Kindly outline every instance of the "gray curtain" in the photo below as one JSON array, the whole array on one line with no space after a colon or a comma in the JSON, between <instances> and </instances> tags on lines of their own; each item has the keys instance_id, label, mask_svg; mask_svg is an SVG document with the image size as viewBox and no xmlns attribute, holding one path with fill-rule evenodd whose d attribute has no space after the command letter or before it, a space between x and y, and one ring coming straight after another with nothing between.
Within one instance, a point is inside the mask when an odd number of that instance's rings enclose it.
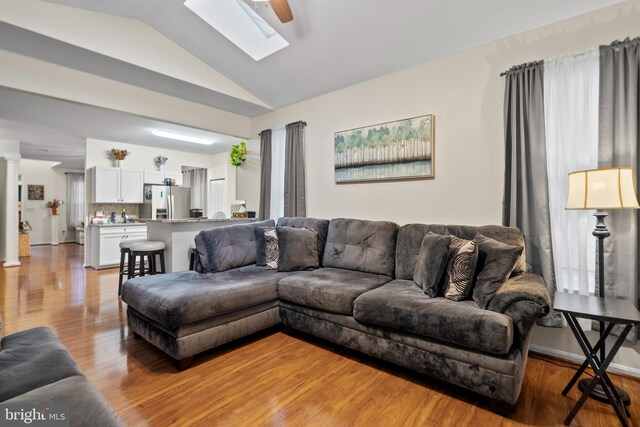
<instances>
[{"instance_id":1,"label":"gray curtain","mask_svg":"<svg viewBox=\"0 0 640 427\"><path fill-rule=\"evenodd\" d=\"M293 217L306 217L305 186L304 145L304 134L305 122L300 121L286 125L285 160L284 201L284 216Z\"/></svg>"},{"instance_id":2,"label":"gray curtain","mask_svg":"<svg viewBox=\"0 0 640 427\"><path fill-rule=\"evenodd\" d=\"M543 61L515 66L505 73L504 123L505 127L505 181L503 205L503 225L519 227L525 236L527 269L543 276L552 299L556 289L550 224L545 135L543 90ZM545 326L561 327L561 318L559 313L553 311L538 322Z\"/></svg>"},{"instance_id":3,"label":"gray curtain","mask_svg":"<svg viewBox=\"0 0 640 427\"><path fill-rule=\"evenodd\" d=\"M608 46L601 46L600 51L599 149L599 167L621 166L634 167L636 174L636 189L640 188L638 173L640 166L638 155L640 111L640 37L632 40L617 41ZM636 306L640 308L640 293L638 255L638 246L640 227L637 210L610 210L607 225L612 235L605 240L605 292L606 296L628 299L635 302Z\"/></svg>"},{"instance_id":4,"label":"gray curtain","mask_svg":"<svg viewBox=\"0 0 640 427\"><path fill-rule=\"evenodd\" d=\"M260 193L259 214L259 219L263 220L268 218L270 216L271 202L271 185L272 163L272 145L271 140L272 132L269 128L268 130L263 130L260 134L261 175Z\"/></svg>"}]
</instances>

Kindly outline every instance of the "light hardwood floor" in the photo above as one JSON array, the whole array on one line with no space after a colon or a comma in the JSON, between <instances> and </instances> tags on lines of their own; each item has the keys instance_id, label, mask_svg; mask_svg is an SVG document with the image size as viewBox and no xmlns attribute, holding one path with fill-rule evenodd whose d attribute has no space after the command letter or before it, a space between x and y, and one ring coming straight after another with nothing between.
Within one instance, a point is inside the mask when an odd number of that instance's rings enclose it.
<instances>
[{"instance_id":1,"label":"light hardwood floor","mask_svg":"<svg viewBox=\"0 0 640 427\"><path fill-rule=\"evenodd\" d=\"M488 400L473 393L303 335L289 335L273 330L198 356L192 369L177 373L170 359L150 345L129 336L126 324L126 305L117 301L117 269L98 271L82 268L82 247L73 243L57 247L43 246L33 247L29 258L21 258L23 267L0 269L0 311L4 319L3 335L42 325L50 326L60 337L89 379L103 394L128 425L277 426L328 426L521 425L560 425L579 395L574 389L566 398L560 392L575 370L575 365L533 356L529 361L522 394L514 412L507 419L490 411ZM590 399L574 421L574 426L616 426L618 422L611 407ZM632 425L640 425L640 381L613 375L614 381L632 395Z\"/></svg>"}]
</instances>

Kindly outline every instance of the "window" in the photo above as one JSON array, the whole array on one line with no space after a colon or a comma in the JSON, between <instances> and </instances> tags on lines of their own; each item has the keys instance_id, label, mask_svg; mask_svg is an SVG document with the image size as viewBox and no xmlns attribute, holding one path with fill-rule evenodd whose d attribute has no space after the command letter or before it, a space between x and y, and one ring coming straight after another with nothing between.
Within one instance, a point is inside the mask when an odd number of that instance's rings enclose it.
<instances>
[{"instance_id":1,"label":"window","mask_svg":"<svg viewBox=\"0 0 640 427\"><path fill-rule=\"evenodd\" d=\"M276 219L280 217L284 216L284 180L285 158L285 144L286 130L283 128L272 130L272 158L271 181L271 207L270 218Z\"/></svg>"},{"instance_id":2,"label":"window","mask_svg":"<svg viewBox=\"0 0 640 427\"><path fill-rule=\"evenodd\" d=\"M544 68L544 105L550 218L555 271L558 291L592 296L595 292L596 239L591 235L596 223L591 211L565 210L568 191L568 174L577 170L598 168L598 117L599 95L599 55L597 49L584 54L545 61Z\"/></svg>"},{"instance_id":3,"label":"window","mask_svg":"<svg viewBox=\"0 0 640 427\"><path fill-rule=\"evenodd\" d=\"M74 231L76 226L80 226L84 220L84 200L85 190L83 173L69 173L66 174L67 196L66 211L67 225L68 231Z\"/></svg>"}]
</instances>

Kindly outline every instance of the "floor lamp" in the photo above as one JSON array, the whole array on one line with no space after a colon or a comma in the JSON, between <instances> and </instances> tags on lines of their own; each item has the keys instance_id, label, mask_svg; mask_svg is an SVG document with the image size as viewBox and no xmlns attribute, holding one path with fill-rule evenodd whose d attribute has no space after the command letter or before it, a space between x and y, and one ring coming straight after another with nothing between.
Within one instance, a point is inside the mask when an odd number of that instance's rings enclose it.
<instances>
[{"instance_id":1,"label":"floor lamp","mask_svg":"<svg viewBox=\"0 0 640 427\"><path fill-rule=\"evenodd\" d=\"M640 207L637 200L632 169L619 167L579 171L569 174L569 191L566 209L598 210L593 215L598 219L593 234L598 240L598 265L599 297L605 297L604 239L611 235L604 222L608 214L602 210L619 209L639 209ZM608 401L607 395L599 384L591 393L591 397L604 401ZM630 401L628 394L621 389L616 387L625 404L629 405ZM579 388L584 391L588 387L589 379L584 379L579 382ZM600 361L604 360L606 353L604 344L600 350ZM600 335L604 333L605 328L604 323L600 321Z\"/></svg>"}]
</instances>

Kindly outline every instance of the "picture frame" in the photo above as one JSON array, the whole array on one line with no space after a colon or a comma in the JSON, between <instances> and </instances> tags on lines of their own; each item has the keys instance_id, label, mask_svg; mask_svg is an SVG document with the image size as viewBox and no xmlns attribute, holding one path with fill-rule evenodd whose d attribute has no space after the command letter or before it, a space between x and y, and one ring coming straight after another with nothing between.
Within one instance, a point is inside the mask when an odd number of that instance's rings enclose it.
<instances>
[{"instance_id":1,"label":"picture frame","mask_svg":"<svg viewBox=\"0 0 640 427\"><path fill-rule=\"evenodd\" d=\"M28 200L44 200L44 185L28 185Z\"/></svg>"},{"instance_id":2,"label":"picture frame","mask_svg":"<svg viewBox=\"0 0 640 427\"><path fill-rule=\"evenodd\" d=\"M430 114L341 131L334 132L334 181L339 184L378 181L428 179L434 179L435 125L435 115Z\"/></svg>"}]
</instances>

